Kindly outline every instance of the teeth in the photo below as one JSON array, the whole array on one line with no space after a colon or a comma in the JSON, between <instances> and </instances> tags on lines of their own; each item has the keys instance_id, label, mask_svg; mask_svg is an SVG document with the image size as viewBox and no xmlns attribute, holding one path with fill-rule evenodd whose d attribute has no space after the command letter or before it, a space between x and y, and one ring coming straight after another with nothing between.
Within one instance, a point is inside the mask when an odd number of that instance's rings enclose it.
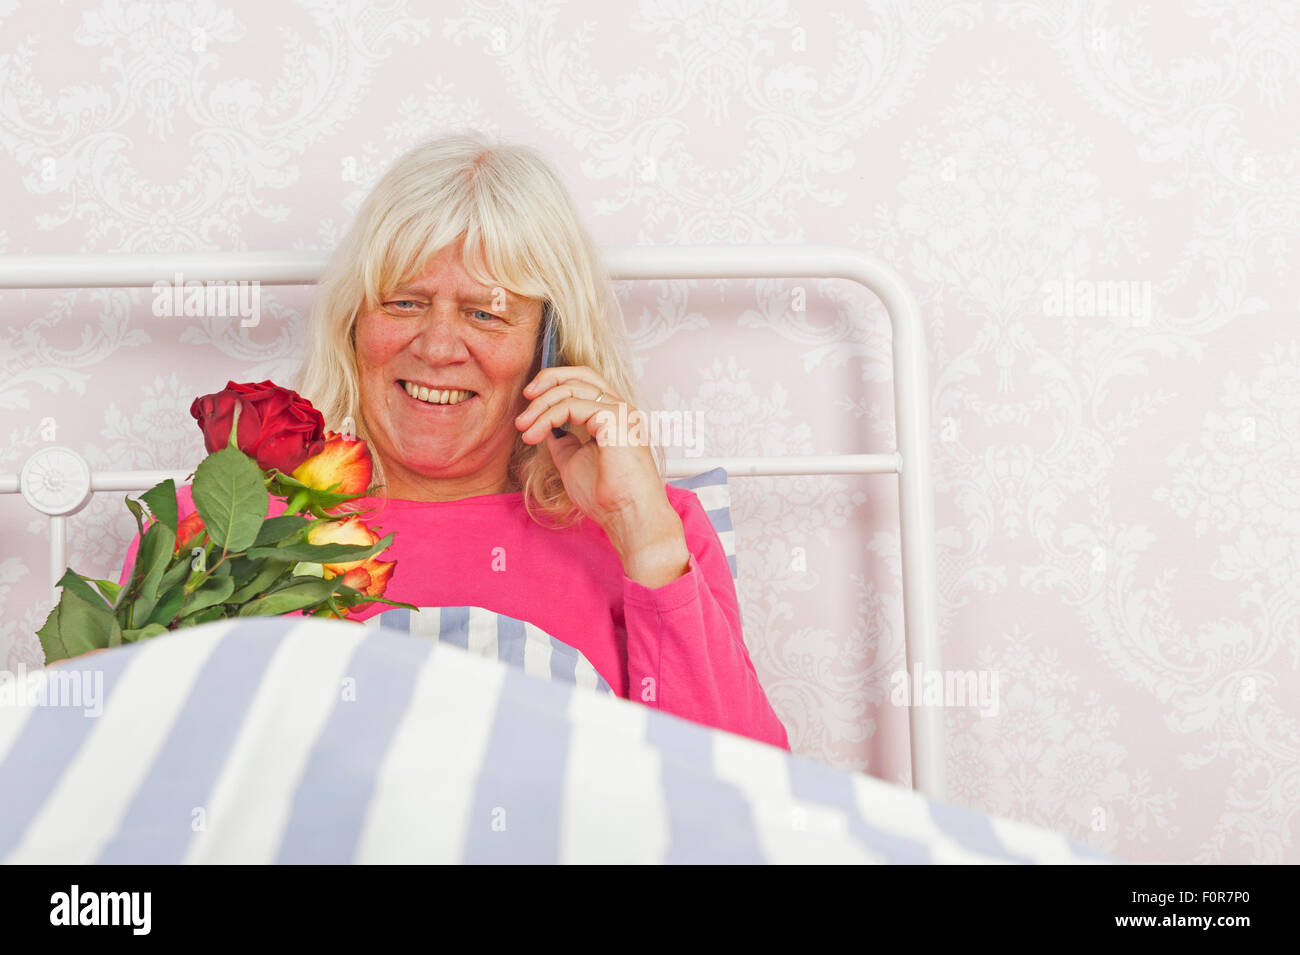
<instances>
[{"instance_id":1,"label":"teeth","mask_svg":"<svg viewBox=\"0 0 1300 955\"><path fill-rule=\"evenodd\" d=\"M435 404L457 404L472 396L474 392L466 390L439 390L415 385L404 380L403 385L408 394L422 401Z\"/></svg>"}]
</instances>

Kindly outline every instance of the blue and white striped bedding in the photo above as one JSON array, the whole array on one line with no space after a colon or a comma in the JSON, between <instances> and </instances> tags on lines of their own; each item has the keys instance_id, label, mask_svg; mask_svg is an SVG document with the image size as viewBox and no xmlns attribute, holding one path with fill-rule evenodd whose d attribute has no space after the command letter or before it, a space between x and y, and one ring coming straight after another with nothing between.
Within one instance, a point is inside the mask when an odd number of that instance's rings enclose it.
<instances>
[{"instance_id":1,"label":"blue and white striped bedding","mask_svg":"<svg viewBox=\"0 0 1300 955\"><path fill-rule=\"evenodd\" d=\"M326 619L283 616L217 622L68 661L39 672L32 689L57 696L79 685L84 696L63 695L65 705L0 705L0 858L9 863L642 862L1109 862L1089 848L1035 827L929 801L905 788L823 765L733 734L711 730L563 680L540 680L521 667L464 652L448 644Z\"/></svg>"},{"instance_id":2,"label":"blue and white striped bedding","mask_svg":"<svg viewBox=\"0 0 1300 955\"><path fill-rule=\"evenodd\" d=\"M668 484L692 491L700 501L714 529L718 535L728 562L734 583L737 579L736 540L730 510L731 503L727 472L721 467L694 476L670 480Z\"/></svg>"},{"instance_id":3,"label":"blue and white striped bedding","mask_svg":"<svg viewBox=\"0 0 1300 955\"><path fill-rule=\"evenodd\" d=\"M415 612L404 608L393 608L370 617L362 623L372 630L393 630L423 639L444 642L473 654L517 666L542 679L565 681L600 692L612 694L613 690L582 652L531 624L481 607L424 607Z\"/></svg>"}]
</instances>

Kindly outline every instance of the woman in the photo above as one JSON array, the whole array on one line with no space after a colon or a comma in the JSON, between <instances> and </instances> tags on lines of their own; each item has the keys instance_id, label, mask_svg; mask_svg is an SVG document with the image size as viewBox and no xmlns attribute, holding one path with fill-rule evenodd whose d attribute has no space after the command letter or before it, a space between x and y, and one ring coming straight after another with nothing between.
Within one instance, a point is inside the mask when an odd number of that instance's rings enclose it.
<instances>
[{"instance_id":1,"label":"woman","mask_svg":"<svg viewBox=\"0 0 1300 955\"><path fill-rule=\"evenodd\" d=\"M322 413L329 430L352 432L367 442L385 498L361 498L355 505L377 507L365 520L395 541L380 557L398 563L384 596L421 607L478 606L531 623L580 652L619 696L788 749L786 733L763 693L743 642L736 593L720 542L695 494L663 483L659 450L623 439L614 428L619 403L626 403L629 423L637 418L619 312L608 276L563 184L545 160L529 147L492 145L476 134L451 135L418 146L399 158L366 199L319 284L306 360L293 387ZM546 311L553 316L562 363L539 369ZM375 603L358 620L386 609Z\"/></svg>"}]
</instances>

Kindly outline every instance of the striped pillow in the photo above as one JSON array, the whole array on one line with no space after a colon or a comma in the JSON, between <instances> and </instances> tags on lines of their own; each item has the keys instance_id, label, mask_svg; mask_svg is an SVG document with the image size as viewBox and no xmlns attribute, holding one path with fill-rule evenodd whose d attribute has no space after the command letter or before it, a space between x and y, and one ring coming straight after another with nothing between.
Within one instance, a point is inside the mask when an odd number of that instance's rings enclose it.
<instances>
[{"instance_id":1,"label":"striped pillow","mask_svg":"<svg viewBox=\"0 0 1300 955\"><path fill-rule=\"evenodd\" d=\"M719 467L695 476L670 480L666 483L676 487L692 491L696 494L720 539L731 571L733 582L738 580L734 529L730 513L730 499L728 477L725 469Z\"/></svg>"},{"instance_id":2,"label":"striped pillow","mask_svg":"<svg viewBox=\"0 0 1300 955\"><path fill-rule=\"evenodd\" d=\"M395 632L458 647L474 655L497 660L519 667L528 673L546 680L569 683L612 694L612 689L580 651L548 634L534 625L484 608L467 606L463 607L422 607L417 613L404 608L392 608L375 615L362 622L368 629Z\"/></svg>"}]
</instances>

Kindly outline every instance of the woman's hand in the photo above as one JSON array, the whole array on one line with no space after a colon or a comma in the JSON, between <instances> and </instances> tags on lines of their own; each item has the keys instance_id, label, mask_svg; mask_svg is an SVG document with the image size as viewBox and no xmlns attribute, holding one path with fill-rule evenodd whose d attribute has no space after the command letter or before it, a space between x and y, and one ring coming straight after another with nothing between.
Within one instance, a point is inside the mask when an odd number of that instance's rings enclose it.
<instances>
[{"instance_id":1,"label":"woman's hand","mask_svg":"<svg viewBox=\"0 0 1300 955\"><path fill-rule=\"evenodd\" d=\"M515 420L525 442L533 445L545 439L570 498L583 514L599 524L620 556L626 576L652 589L677 579L689 570L689 554L681 521L669 502L650 450L648 428L642 413L626 405L594 370L586 366L560 366L543 369L522 391L531 404ZM572 432L556 439L550 429L566 424L581 426L590 435L585 440Z\"/></svg>"}]
</instances>

